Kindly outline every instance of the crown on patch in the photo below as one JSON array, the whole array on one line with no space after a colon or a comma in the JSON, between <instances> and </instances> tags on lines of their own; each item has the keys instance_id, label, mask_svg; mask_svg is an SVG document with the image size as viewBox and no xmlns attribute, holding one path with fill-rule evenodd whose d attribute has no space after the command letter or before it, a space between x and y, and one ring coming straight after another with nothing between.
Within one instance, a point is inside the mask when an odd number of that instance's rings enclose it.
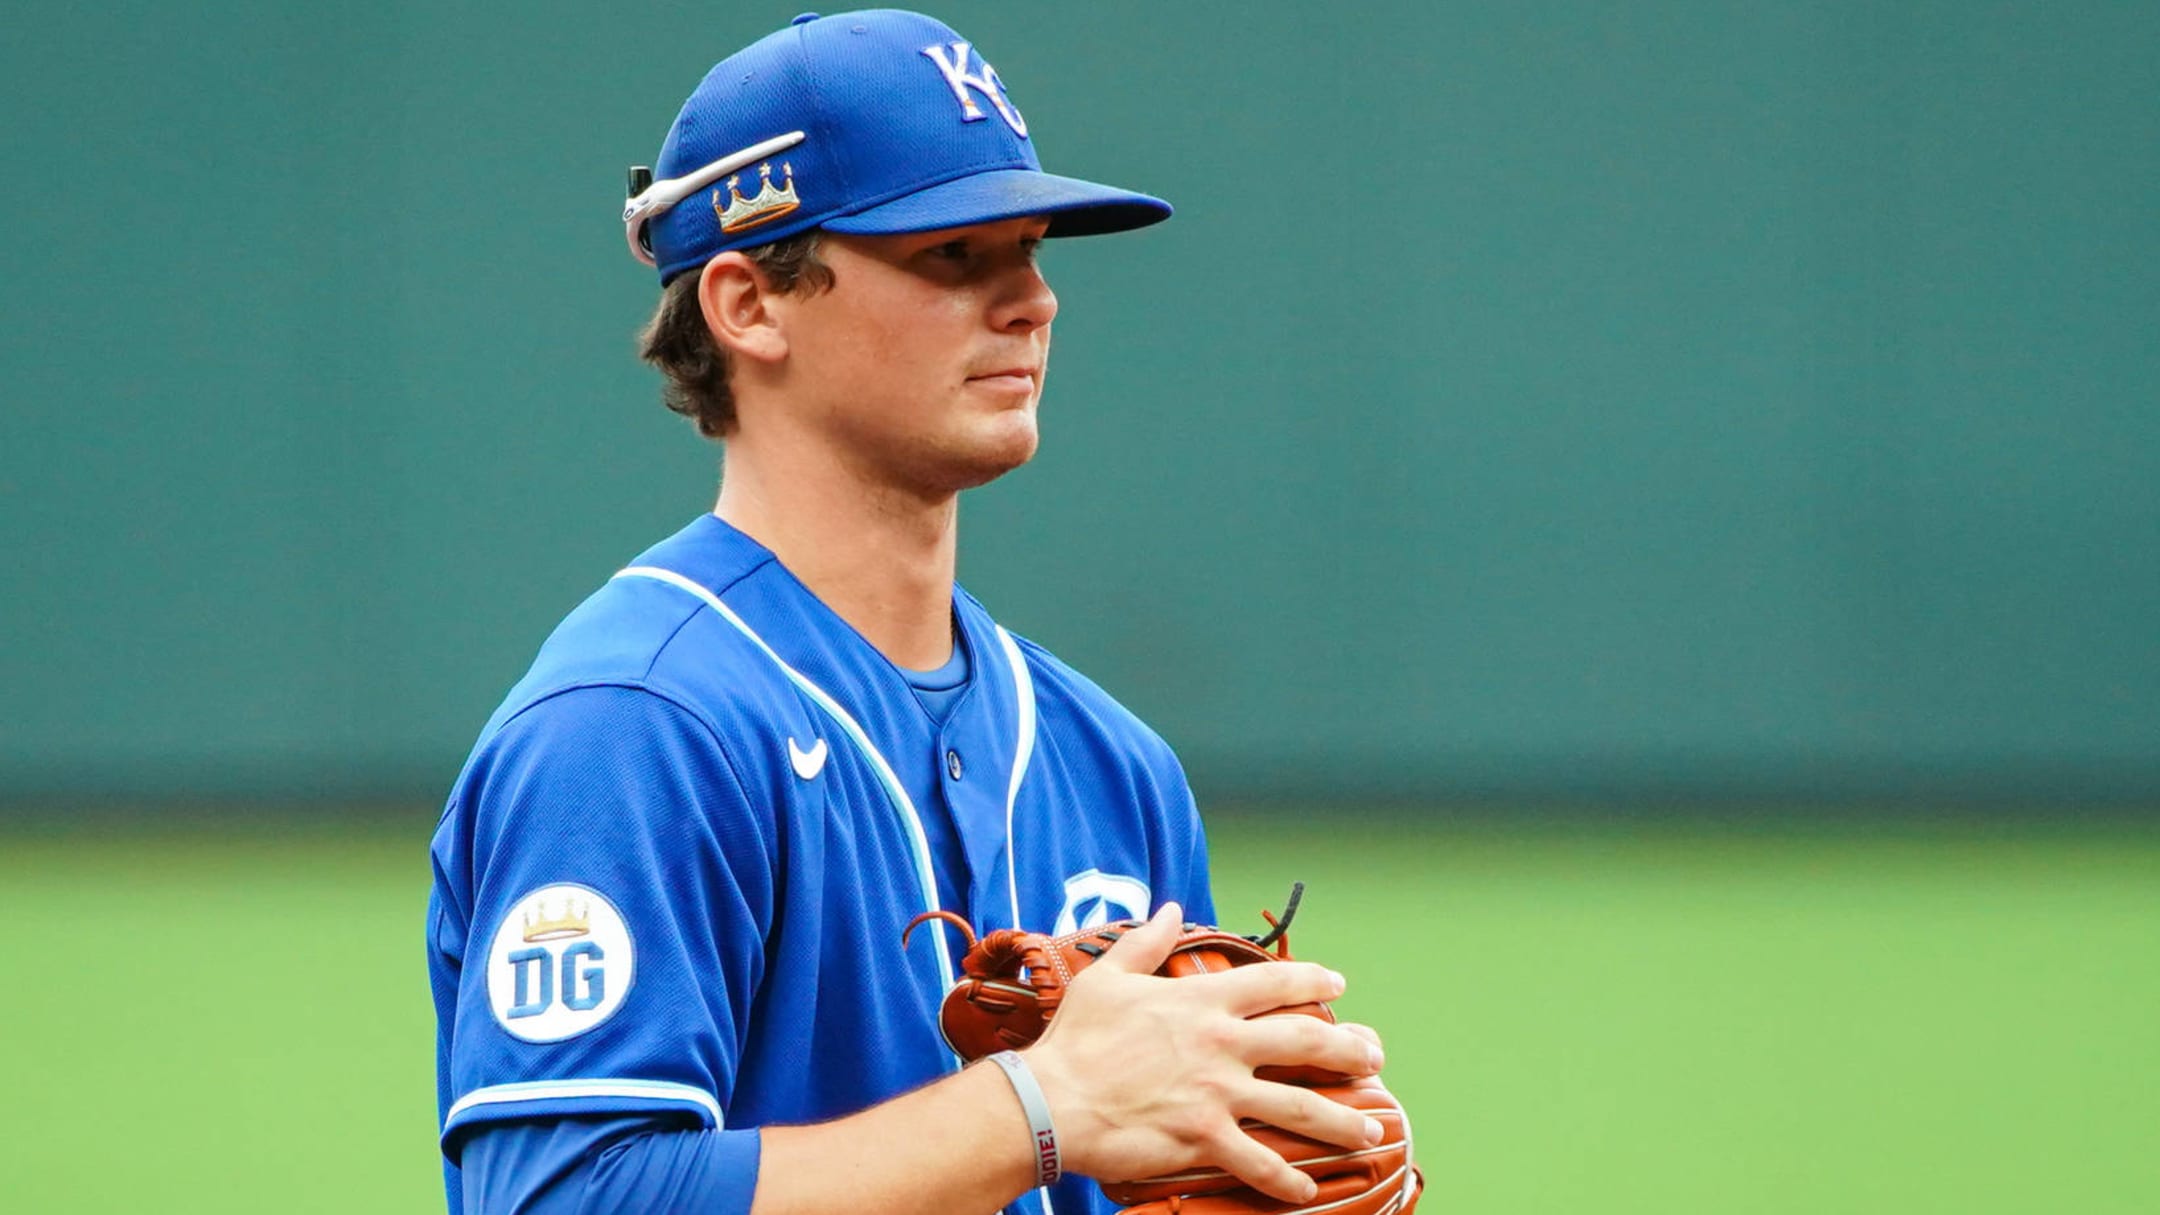
<instances>
[{"instance_id":1,"label":"crown on patch","mask_svg":"<svg viewBox=\"0 0 2160 1215\"><path fill-rule=\"evenodd\" d=\"M730 198L723 208L718 189L713 192L713 204L723 233L732 233L767 223L799 208L800 201L793 184L791 162L782 162L784 184L776 190L773 184L770 161L759 164L760 187L756 195L746 198L737 189L741 175L730 176L725 183Z\"/></svg>"},{"instance_id":2,"label":"crown on patch","mask_svg":"<svg viewBox=\"0 0 2160 1215\"><path fill-rule=\"evenodd\" d=\"M558 916L551 918L547 916L547 903L543 900L536 900L524 914L522 940L527 944L590 935L590 900L582 902L565 896Z\"/></svg>"}]
</instances>

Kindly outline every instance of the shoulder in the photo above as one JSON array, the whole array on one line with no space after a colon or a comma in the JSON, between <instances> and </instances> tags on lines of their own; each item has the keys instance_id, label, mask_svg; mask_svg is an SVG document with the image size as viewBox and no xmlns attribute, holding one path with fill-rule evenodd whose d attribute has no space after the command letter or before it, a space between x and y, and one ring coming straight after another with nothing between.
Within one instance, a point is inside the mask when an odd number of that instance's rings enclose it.
<instances>
[{"instance_id":1,"label":"shoulder","mask_svg":"<svg viewBox=\"0 0 2160 1215\"><path fill-rule=\"evenodd\" d=\"M782 671L750 636L734 626L712 603L720 596L769 576L770 562L754 562L735 569L703 571L707 579L688 578L665 567L633 565L604 583L562 621L542 645L528 670L507 695L483 731L483 740L528 717L576 719L615 697L573 694L596 688L641 693L699 722L720 741L749 730L763 734L774 719L800 716L803 706L788 686Z\"/></svg>"},{"instance_id":2,"label":"shoulder","mask_svg":"<svg viewBox=\"0 0 2160 1215\"><path fill-rule=\"evenodd\" d=\"M781 667L713 604L720 595L751 589L778 569L760 549L726 561L711 548L685 546L681 537L661 544L594 591L557 626L483 728L459 783L468 792L475 779L510 771L565 773L645 769L651 787L687 787L720 777L757 804L784 773L778 740L790 734L809 737L811 708L789 684Z\"/></svg>"},{"instance_id":3,"label":"shoulder","mask_svg":"<svg viewBox=\"0 0 2160 1215\"><path fill-rule=\"evenodd\" d=\"M1034 688L1039 718L1045 730L1060 737L1092 736L1123 760L1126 766L1144 772L1157 782L1183 786L1184 772L1171 746L1156 730L1099 684L1037 642L1009 631L1005 632L1026 663Z\"/></svg>"},{"instance_id":4,"label":"shoulder","mask_svg":"<svg viewBox=\"0 0 2160 1215\"><path fill-rule=\"evenodd\" d=\"M1149 725L1102 686L1039 643L1022 635L1008 633L1027 662L1040 699L1069 706L1098 720L1103 727L1153 749L1167 749L1167 745Z\"/></svg>"}]
</instances>

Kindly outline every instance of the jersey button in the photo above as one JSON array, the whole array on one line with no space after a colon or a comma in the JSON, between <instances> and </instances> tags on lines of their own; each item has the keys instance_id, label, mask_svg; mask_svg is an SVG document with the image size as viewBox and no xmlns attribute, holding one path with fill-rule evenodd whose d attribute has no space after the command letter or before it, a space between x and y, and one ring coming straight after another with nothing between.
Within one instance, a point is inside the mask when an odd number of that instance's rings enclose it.
<instances>
[{"instance_id":1,"label":"jersey button","mask_svg":"<svg viewBox=\"0 0 2160 1215\"><path fill-rule=\"evenodd\" d=\"M961 756L957 750L948 749L945 756L946 769L949 776L954 782L962 779L964 770Z\"/></svg>"}]
</instances>

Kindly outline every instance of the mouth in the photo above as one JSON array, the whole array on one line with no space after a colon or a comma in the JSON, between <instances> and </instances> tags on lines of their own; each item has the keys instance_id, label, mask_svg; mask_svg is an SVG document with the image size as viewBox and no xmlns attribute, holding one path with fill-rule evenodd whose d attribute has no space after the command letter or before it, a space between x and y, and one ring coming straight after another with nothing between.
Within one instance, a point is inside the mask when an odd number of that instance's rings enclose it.
<instances>
[{"instance_id":1,"label":"mouth","mask_svg":"<svg viewBox=\"0 0 2160 1215\"><path fill-rule=\"evenodd\" d=\"M1039 366L1014 366L991 370L968 377L968 383L980 385L994 389L1015 392L1032 393L1035 389L1040 372Z\"/></svg>"}]
</instances>

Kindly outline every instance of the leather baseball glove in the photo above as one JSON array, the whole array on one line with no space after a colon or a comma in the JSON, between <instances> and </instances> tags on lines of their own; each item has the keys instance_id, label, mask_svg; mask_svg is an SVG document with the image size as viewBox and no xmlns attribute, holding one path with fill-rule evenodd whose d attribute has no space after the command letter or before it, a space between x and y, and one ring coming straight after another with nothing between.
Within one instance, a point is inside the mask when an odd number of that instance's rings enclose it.
<instances>
[{"instance_id":1,"label":"leather baseball glove","mask_svg":"<svg viewBox=\"0 0 2160 1215\"><path fill-rule=\"evenodd\" d=\"M1320 1067L1258 1068L1258 1078L1305 1086L1366 1113L1387 1131L1381 1143L1365 1149L1349 1150L1248 1120L1246 1132L1318 1182L1318 1196L1307 1205L1287 1204L1252 1189L1224 1170L1208 1169L1139 1181L1104 1184L1105 1193L1129 1215L1290 1215L1297 1212L1332 1215L1411 1215L1423 1182L1412 1161L1410 1127L1400 1104L1376 1078L1356 1079ZM918 917L908 931L933 918L953 924L969 942L960 980L947 994L940 1012L940 1030L954 1053L971 1062L997 1052L1029 1046L1042 1035L1074 977L1106 952L1139 921L1119 921L1055 937L1001 928L978 939L969 924L951 912L937 912ZM1263 911L1271 931L1254 938L1188 922L1158 975L1180 977L1290 959L1286 933L1303 889L1294 887L1281 920ZM1334 1012L1323 1002L1285 1007L1263 1015L1309 1015L1334 1023Z\"/></svg>"}]
</instances>

